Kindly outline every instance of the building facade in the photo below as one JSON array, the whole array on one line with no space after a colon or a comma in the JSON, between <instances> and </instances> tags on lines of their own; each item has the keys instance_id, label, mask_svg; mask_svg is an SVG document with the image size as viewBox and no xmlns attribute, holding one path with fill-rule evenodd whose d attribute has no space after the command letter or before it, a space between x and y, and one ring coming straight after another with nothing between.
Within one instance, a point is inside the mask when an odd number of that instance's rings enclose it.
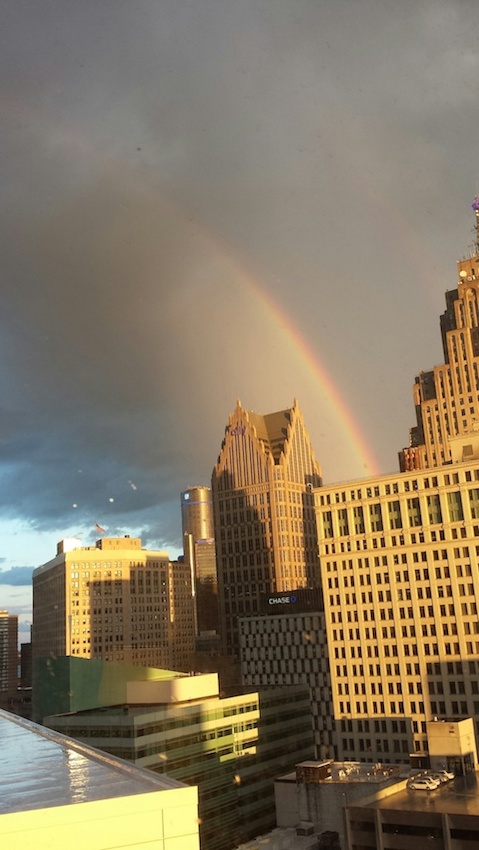
<instances>
[{"instance_id":1,"label":"building facade","mask_svg":"<svg viewBox=\"0 0 479 850\"><path fill-rule=\"evenodd\" d=\"M0 611L0 706L4 708L8 706L10 699L15 696L19 683L18 669L19 665L18 646L18 616L9 614L7 610Z\"/></svg>"},{"instance_id":2,"label":"building facade","mask_svg":"<svg viewBox=\"0 0 479 850\"><path fill-rule=\"evenodd\" d=\"M301 412L296 401L291 408L264 416L244 409L238 401L235 411L230 415L218 461L213 471L212 486L217 557L220 624L225 650L228 654L238 655L238 617L259 611L261 594L317 585L319 576L313 489L321 484L321 470L315 458Z\"/></svg>"},{"instance_id":3,"label":"building facade","mask_svg":"<svg viewBox=\"0 0 479 850\"><path fill-rule=\"evenodd\" d=\"M275 826L274 778L313 753L313 739L309 714L309 692L306 686L263 689L222 699L218 695L218 679L216 674L181 676L172 674L170 679L125 682L125 693L129 701L61 716L45 717L44 724L69 736L154 772L198 787L201 848L205 850L226 850ZM116 673L117 691L121 674Z\"/></svg>"},{"instance_id":4,"label":"building facade","mask_svg":"<svg viewBox=\"0 0 479 850\"><path fill-rule=\"evenodd\" d=\"M219 631L216 560L212 496L210 487L198 487L189 488L181 494L182 525L184 553L184 561L190 566L195 605L195 631L198 636Z\"/></svg>"},{"instance_id":5,"label":"building facade","mask_svg":"<svg viewBox=\"0 0 479 850\"><path fill-rule=\"evenodd\" d=\"M377 761L407 761L410 753L427 754L426 722L436 716L479 717L479 461L368 479L319 489L315 492L326 627L337 741L337 755L341 760L355 758Z\"/></svg>"},{"instance_id":6,"label":"building facade","mask_svg":"<svg viewBox=\"0 0 479 850\"><path fill-rule=\"evenodd\" d=\"M33 574L33 658L69 655L189 671L194 650L194 628L193 605L189 567L181 562L170 562L166 552L143 550L140 538L101 538L95 546L83 547L77 539L60 542L55 558L35 570Z\"/></svg>"},{"instance_id":7,"label":"building facade","mask_svg":"<svg viewBox=\"0 0 479 850\"><path fill-rule=\"evenodd\" d=\"M329 758L334 754L335 730L325 626L325 618L320 590L299 589L295 591L263 596L260 614L239 618L239 637L242 681L249 686L307 684L310 690L311 703L310 707L317 758Z\"/></svg>"},{"instance_id":8,"label":"building facade","mask_svg":"<svg viewBox=\"0 0 479 850\"><path fill-rule=\"evenodd\" d=\"M479 201L477 197L472 205L476 216L476 242L473 254L457 263L457 287L446 293L446 309L441 318L441 328L444 363L430 370L421 372L415 379L414 396L417 424L410 432L410 446L400 452L400 466L403 471L418 468L431 468L459 460L466 461L479 458Z\"/></svg>"},{"instance_id":9,"label":"building facade","mask_svg":"<svg viewBox=\"0 0 479 850\"><path fill-rule=\"evenodd\" d=\"M80 745L43 727L0 710L0 736L2 744L2 771L0 779L0 844L4 850L14 850L19 847L25 850L63 850L67 848L93 848L97 850L137 850L140 846L159 850L199 850L198 811L197 789L165 776L156 776L84 745Z\"/></svg>"}]
</instances>

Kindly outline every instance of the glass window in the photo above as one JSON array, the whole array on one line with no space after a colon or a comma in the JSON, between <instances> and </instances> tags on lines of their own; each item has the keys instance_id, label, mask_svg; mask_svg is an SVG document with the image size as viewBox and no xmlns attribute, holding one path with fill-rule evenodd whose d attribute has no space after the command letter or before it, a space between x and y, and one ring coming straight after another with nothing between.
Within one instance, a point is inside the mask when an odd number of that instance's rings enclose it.
<instances>
[{"instance_id":1,"label":"glass window","mask_svg":"<svg viewBox=\"0 0 479 850\"><path fill-rule=\"evenodd\" d=\"M388 507L389 523L391 529L402 528L402 522L401 515L400 504L399 500L398 500L388 502Z\"/></svg>"}]
</instances>

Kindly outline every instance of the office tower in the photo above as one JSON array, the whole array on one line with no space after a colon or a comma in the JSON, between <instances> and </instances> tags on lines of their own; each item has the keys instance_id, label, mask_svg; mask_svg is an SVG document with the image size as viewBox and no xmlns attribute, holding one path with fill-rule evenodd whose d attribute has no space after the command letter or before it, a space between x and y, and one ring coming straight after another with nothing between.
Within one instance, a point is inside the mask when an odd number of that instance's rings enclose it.
<instances>
[{"instance_id":1,"label":"office tower","mask_svg":"<svg viewBox=\"0 0 479 850\"><path fill-rule=\"evenodd\" d=\"M427 758L426 723L434 718L479 716L479 461L389 475L321 488L315 492L319 535L322 582L336 733L337 758L382 761L408 761L410 752Z\"/></svg>"},{"instance_id":2,"label":"office tower","mask_svg":"<svg viewBox=\"0 0 479 850\"><path fill-rule=\"evenodd\" d=\"M33 657L70 655L184 670L189 670L194 649L193 608L189 567L181 562L172 563L165 552L142 549L141 539L127 536L122 538L101 538L95 546L82 547L79 540L72 539L59 542L56 557L33 572Z\"/></svg>"},{"instance_id":3,"label":"office tower","mask_svg":"<svg viewBox=\"0 0 479 850\"><path fill-rule=\"evenodd\" d=\"M317 585L319 578L317 542L312 489L321 484L321 470L315 458L301 412L296 400L292 408L265 415L245 410L238 400L235 411L230 415L220 453L212 477L212 486L217 557L220 624L225 652L238 655L237 617L259 611L261 594Z\"/></svg>"},{"instance_id":4,"label":"office tower","mask_svg":"<svg viewBox=\"0 0 479 850\"><path fill-rule=\"evenodd\" d=\"M15 695L19 684L18 679L18 616L9 614L7 610L0 611L0 696L1 706L6 708L9 700Z\"/></svg>"},{"instance_id":5,"label":"office tower","mask_svg":"<svg viewBox=\"0 0 479 850\"><path fill-rule=\"evenodd\" d=\"M182 524L185 563L190 566L195 605L195 630L197 636L218 631L218 614L217 581L212 498L210 488L197 486L186 490L181 494Z\"/></svg>"},{"instance_id":6,"label":"office tower","mask_svg":"<svg viewBox=\"0 0 479 850\"><path fill-rule=\"evenodd\" d=\"M445 363L423 372L416 377L414 387L414 402L416 410L417 425L410 430L410 446L399 453L401 471L413 469L432 468L446 463L471 460L479 457L479 218L479 198L472 205L476 218L476 237L473 254L457 263L457 288L446 292L446 309L441 318L441 332Z\"/></svg>"},{"instance_id":7,"label":"office tower","mask_svg":"<svg viewBox=\"0 0 479 850\"><path fill-rule=\"evenodd\" d=\"M274 595L265 594L258 614L238 618L242 681L245 686L306 684L310 687L311 703L310 709L313 726L316 755L320 759L334 757L335 731L332 704L325 622L321 591L317 589L299 589L292 592L286 592Z\"/></svg>"}]
</instances>

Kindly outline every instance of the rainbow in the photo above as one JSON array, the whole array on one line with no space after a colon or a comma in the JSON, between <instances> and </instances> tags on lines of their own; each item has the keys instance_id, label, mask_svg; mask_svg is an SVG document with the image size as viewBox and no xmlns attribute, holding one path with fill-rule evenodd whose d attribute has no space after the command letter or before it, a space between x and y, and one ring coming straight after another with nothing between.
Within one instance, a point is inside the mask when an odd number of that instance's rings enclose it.
<instances>
[{"instance_id":1,"label":"rainbow","mask_svg":"<svg viewBox=\"0 0 479 850\"><path fill-rule=\"evenodd\" d=\"M324 365L310 345L275 299L248 276L243 273L242 278L255 300L297 351L303 365L309 372L327 398L339 422L354 453L360 458L366 474L375 475L380 474L379 465L346 403Z\"/></svg>"},{"instance_id":2,"label":"rainbow","mask_svg":"<svg viewBox=\"0 0 479 850\"><path fill-rule=\"evenodd\" d=\"M119 169L124 183L130 182L132 191L136 194L140 191L160 202L168 209L169 213L191 229L192 224L197 233L218 259L224 263L238 278L243 288L254 302L255 307L262 310L266 318L288 343L297 355L300 363L312 378L314 383L325 396L353 454L358 458L367 475L379 475L379 464L337 386L316 353L281 305L251 273L238 258L235 251L223 236L213 233L187 211L180 207L162 192L151 167L137 167L117 156L105 155L104 150L85 138L79 126L76 133L67 125L63 125L57 120L58 116L50 116L52 120L47 120L46 114L30 104L27 111L33 131L44 139L49 146L56 145L68 150L75 157L86 161L94 159L100 163L104 172L110 171L117 179ZM19 104L12 101L9 105L12 112L18 110Z\"/></svg>"}]
</instances>

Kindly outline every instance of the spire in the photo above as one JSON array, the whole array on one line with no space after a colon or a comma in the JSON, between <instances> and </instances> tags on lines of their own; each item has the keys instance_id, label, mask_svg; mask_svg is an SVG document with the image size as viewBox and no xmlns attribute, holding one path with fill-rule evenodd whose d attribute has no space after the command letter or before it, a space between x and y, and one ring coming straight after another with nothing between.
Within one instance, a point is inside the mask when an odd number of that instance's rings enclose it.
<instances>
[{"instance_id":1,"label":"spire","mask_svg":"<svg viewBox=\"0 0 479 850\"><path fill-rule=\"evenodd\" d=\"M476 196L471 206L474 211L476 219L475 228L474 227L475 233L475 239L474 246L475 254L479 256L479 197Z\"/></svg>"}]
</instances>

